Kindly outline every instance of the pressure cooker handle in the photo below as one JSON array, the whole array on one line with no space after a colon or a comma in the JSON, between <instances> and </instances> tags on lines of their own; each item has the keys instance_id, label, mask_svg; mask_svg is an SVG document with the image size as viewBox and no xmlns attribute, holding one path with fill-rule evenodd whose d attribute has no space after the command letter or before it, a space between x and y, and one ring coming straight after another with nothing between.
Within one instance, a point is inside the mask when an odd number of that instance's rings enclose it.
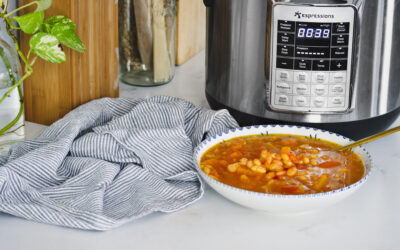
<instances>
[{"instance_id":1,"label":"pressure cooker handle","mask_svg":"<svg viewBox=\"0 0 400 250\"><path fill-rule=\"evenodd\" d=\"M203 0L204 3L206 7L212 7L213 5L213 0Z\"/></svg>"}]
</instances>

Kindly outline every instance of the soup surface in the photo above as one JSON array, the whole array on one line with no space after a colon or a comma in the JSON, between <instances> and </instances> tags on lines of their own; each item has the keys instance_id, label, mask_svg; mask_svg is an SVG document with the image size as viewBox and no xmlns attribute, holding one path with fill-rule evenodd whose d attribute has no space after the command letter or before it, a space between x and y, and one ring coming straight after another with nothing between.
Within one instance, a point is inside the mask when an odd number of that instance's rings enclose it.
<instances>
[{"instance_id":1,"label":"soup surface","mask_svg":"<svg viewBox=\"0 0 400 250\"><path fill-rule=\"evenodd\" d=\"M273 134L275 135L257 135L238 137L219 143L204 153L201 159L200 168L208 175L221 182L235 187L258 192L274 194L287 194L291 195L317 193L330 191L350 185L360 180L364 175L365 167L359 156L352 151L336 152L331 150L340 146L337 144L323 140L302 136Z\"/></svg>"}]
</instances>

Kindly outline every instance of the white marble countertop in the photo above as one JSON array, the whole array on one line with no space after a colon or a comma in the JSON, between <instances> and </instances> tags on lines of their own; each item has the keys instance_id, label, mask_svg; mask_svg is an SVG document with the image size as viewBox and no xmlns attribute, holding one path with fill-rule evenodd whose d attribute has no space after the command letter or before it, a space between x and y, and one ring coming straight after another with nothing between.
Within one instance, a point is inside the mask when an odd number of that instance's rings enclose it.
<instances>
[{"instance_id":1,"label":"white marble countertop","mask_svg":"<svg viewBox=\"0 0 400 250\"><path fill-rule=\"evenodd\" d=\"M110 232L90 232L37 223L0 213L0 249L8 250L25 249L33 250L96 249L174 249L307 249L381 249L400 249L400 196L398 192L400 188L400 134L396 134L372 143L366 146L372 154L376 170L367 183L357 192L349 198L325 210L301 216L275 216L245 208L228 201L207 187L204 197L196 203L181 211L170 214L153 214L127 224ZM197 105L208 106L204 94L204 51L184 65L177 68L176 75L172 82L164 86L149 88L139 88L121 84L121 97L147 97L160 94L181 97L191 101ZM33 139L45 127L37 124L27 123L27 136ZM400 119L395 124L400 124Z\"/></svg>"}]
</instances>

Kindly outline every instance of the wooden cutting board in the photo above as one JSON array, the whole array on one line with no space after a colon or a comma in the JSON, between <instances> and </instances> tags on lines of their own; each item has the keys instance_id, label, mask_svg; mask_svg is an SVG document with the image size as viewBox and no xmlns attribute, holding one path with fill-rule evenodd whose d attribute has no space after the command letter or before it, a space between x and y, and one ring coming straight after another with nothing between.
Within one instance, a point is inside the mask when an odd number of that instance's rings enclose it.
<instances>
[{"instance_id":1,"label":"wooden cutting board","mask_svg":"<svg viewBox=\"0 0 400 250\"><path fill-rule=\"evenodd\" d=\"M175 47L176 65L181 65L205 47L206 27L206 9L204 5L202 0L178 0L177 4L176 17L176 36Z\"/></svg>"},{"instance_id":2,"label":"wooden cutting board","mask_svg":"<svg viewBox=\"0 0 400 250\"><path fill-rule=\"evenodd\" d=\"M45 12L46 16L59 15L67 16L77 24L77 32L86 47L85 53L79 53L63 46L67 59L66 63L52 64L39 58L33 67L34 71L33 75L24 82L25 104L25 112L26 120L48 125L62 117L72 109L91 100L103 97L117 97L119 93L117 48L118 50L118 1L114 0L53 0L52 7ZM21 34L22 51L26 54L29 48L28 44L30 36ZM19 0L20 6L33 0Z\"/></svg>"}]
</instances>

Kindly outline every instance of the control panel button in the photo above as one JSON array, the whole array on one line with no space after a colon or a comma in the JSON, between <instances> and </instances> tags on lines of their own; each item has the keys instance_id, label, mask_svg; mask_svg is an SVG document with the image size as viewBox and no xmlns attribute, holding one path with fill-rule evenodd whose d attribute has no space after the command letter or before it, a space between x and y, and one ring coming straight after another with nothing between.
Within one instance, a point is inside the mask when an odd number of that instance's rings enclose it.
<instances>
[{"instance_id":1,"label":"control panel button","mask_svg":"<svg viewBox=\"0 0 400 250\"><path fill-rule=\"evenodd\" d=\"M315 96L326 96L328 93L328 85L313 85L311 91L312 95Z\"/></svg>"},{"instance_id":2,"label":"control panel button","mask_svg":"<svg viewBox=\"0 0 400 250\"><path fill-rule=\"evenodd\" d=\"M294 45L294 34L286 33L278 33L278 41L276 42L283 44L287 44Z\"/></svg>"},{"instance_id":3,"label":"control panel button","mask_svg":"<svg viewBox=\"0 0 400 250\"><path fill-rule=\"evenodd\" d=\"M291 94L292 92L292 86L287 83L281 82L277 82L276 85L276 91L279 93Z\"/></svg>"},{"instance_id":4,"label":"control panel button","mask_svg":"<svg viewBox=\"0 0 400 250\"><path fill-rule=\"evenodd\" d=\"M311 60L297 59L296 58L294 68L297 70L311 70L312 66L312 62Z\"/></svg>"},{"instance_id":5,"label":"control panel button","mask_svg":"<svg viewBox=\"0 0 400 250\"><path fill-rule=\"evenodd\" d=\"M329 81L329 76L330 78L329 72L312 72L312 83L328 83Z\"/></svg>"},{"instance_id":6,"label":"control panel button","mask_svg":"<svg viewBox=\"0 0 400 250\"><path fill-rule=\"evenodd\" d=\"M277 69L276 72L276 77L277 81L292 82L293 80L293 71L289 70L285 70Z\"/></svg>"},{"instance_id":7,"label":"control panel button","mask_svg":"<svg viewBox=\"0 0 400 250\"><path fill-rule=\"evenodd\" d=\"M333 30L332 33L349 33L349 22L342 22L338 23L333 23L333 28L332 26Z\"/></svg>"},{"instance_id":8,"label":"control panel button","mask_svg":"<svg viewBox=\"0 0 400 250\"><path fill-rule=\"evenodd\" d=\"M331 60L330 70L333 71L346 70L347 68L347 60Z\"/></svg>"},{"instance_id":9,"label":"control panel button","mask_svg":"<svg viewBox=\"0 0 400 250\"><path fill-rule=\"evenodd\" d=\"M277 68L292 69L293 69L293 59L283 58L278 57L277 59L276 66Z\"/></svg>"},{"instance_id":10,"label":"control panel button","mask_svg":"<svg viewBox=\"0 0 400 250\"><path fill-rule=\"evenodd\" d=\"M327 105L327 97L312 97L311 99L311 103L312 107L321 108L326 107Z\"/></svg>"},{"instance_id":11,"label":"control panel button","mask_svg":"<svg viewBox=\"0 0 400 250\"><path fill-rule=\"evenodd\" d=\"M331 72L330 75L330 83L345 83L346 81L347 75L346 71L340 71L336 72Z\"/></svg>"},{"instance_id":12,"label":"control panel button","mask_svg":"<svg viewBox=\"0 0 400 250\"><path fill-rule=\"evenodd\" d=\"M294 105L301 107L307 107L309 106L309 102L307 97L301 96L295 96L294 99Z\"/></svg>"},{"instance_id":13,"label":"control panel button","mask_svg":"<svg viewBox=\"0 0 400 250\"><path fill-rule=\"evenodd\" d=\"M312 66L312 70L319 71L329 71L329 60L313 60Z\"/></svg>"},{"instance_id":14,"label":"control panel button","mask_svg":"<svg viewBox=\"0 0 400 250\"><path fill-rule=\"evenodd\" d=\"M275 103L277 105L291 105L291 97L287 95L282 94L278 94L277 96L276 94Z\"/></svg>"},{"instance_id":15,"label":"control panel button","mask_svg":"<svg viewBox=\"0 0 400 250\"><path fill-rule=\"evenodd\" d=\"M349 35L332 35L332 46L347 46L348 44Z\"/></svg>"},{"instance_id":16,"label":"control panel button","mask_svg":"<svg viewBox=\"0 0 400 250\"><path fill-rule=\"evenodd\" d=\"M345 103L344 101L344 97L340 96L336 96L334 97L330 97L328 103L328 107L332 107L330 108L337 107L343 107Z\"/></svg>"},{"instance_id":17,"label":"control panel button","mask_svg":"<svg viewBox=\"0 0 400 250\"><path fill-rule=\"evenodd\" d=\"M309 72L295 71L294 74L294 82L301 83L306 83L310 82L311 78L311 73Z\"/></svg>"},{"instance_id":18,"label":"control panel button","mask_svg":"<svg viewBox=\"0 0 400 250\"><path fill-rule=\"evenodd\" d=\"M294 55L294 46L280 45L278 45L277 48L277 54L280 56L284 56L293 57Z\"/></svg>"},{"instance_id":19,"label":"control panel button","mask_svg":"<svg viewBox=\"0 0 400 250\"><path fill-rule=\"evenodd\" d=\"M291 21L289 21L279 20L278 23L278 31L293 32L295 31L295 22Z\"/></svg>"},{"instance_id":20,"label":"control panel button","mask_svg":"<svg viewBox=\"0 0 400 250\"><path fill-rule=\"evenodd\" d=\"M310 89L309 85L303 84L294 84L293 86L294 94L297 95L310 95Z\"/></svg>"},{"instance_id":21,"label":"control panel button","mask_svg":"<svg viewBox=\"0 0 400 250\"><path fill-rule=\"evenodd\" d=\"M334 85L330 85L329 90L329 95L344 95L345 93L345 85L343 84L338 84Z\"/></svg>"},{"instance_id":22,"label":"control panel button","mask_svg":"<svg viewBox=\"0 0 400 250\"><path fill-rule=\"evenodd\" d=\"M346 47L339 47L335 48L331 48L331 57L334 58L347 58L348 54L348 48Z\"/></svg>"}]
</instances>

